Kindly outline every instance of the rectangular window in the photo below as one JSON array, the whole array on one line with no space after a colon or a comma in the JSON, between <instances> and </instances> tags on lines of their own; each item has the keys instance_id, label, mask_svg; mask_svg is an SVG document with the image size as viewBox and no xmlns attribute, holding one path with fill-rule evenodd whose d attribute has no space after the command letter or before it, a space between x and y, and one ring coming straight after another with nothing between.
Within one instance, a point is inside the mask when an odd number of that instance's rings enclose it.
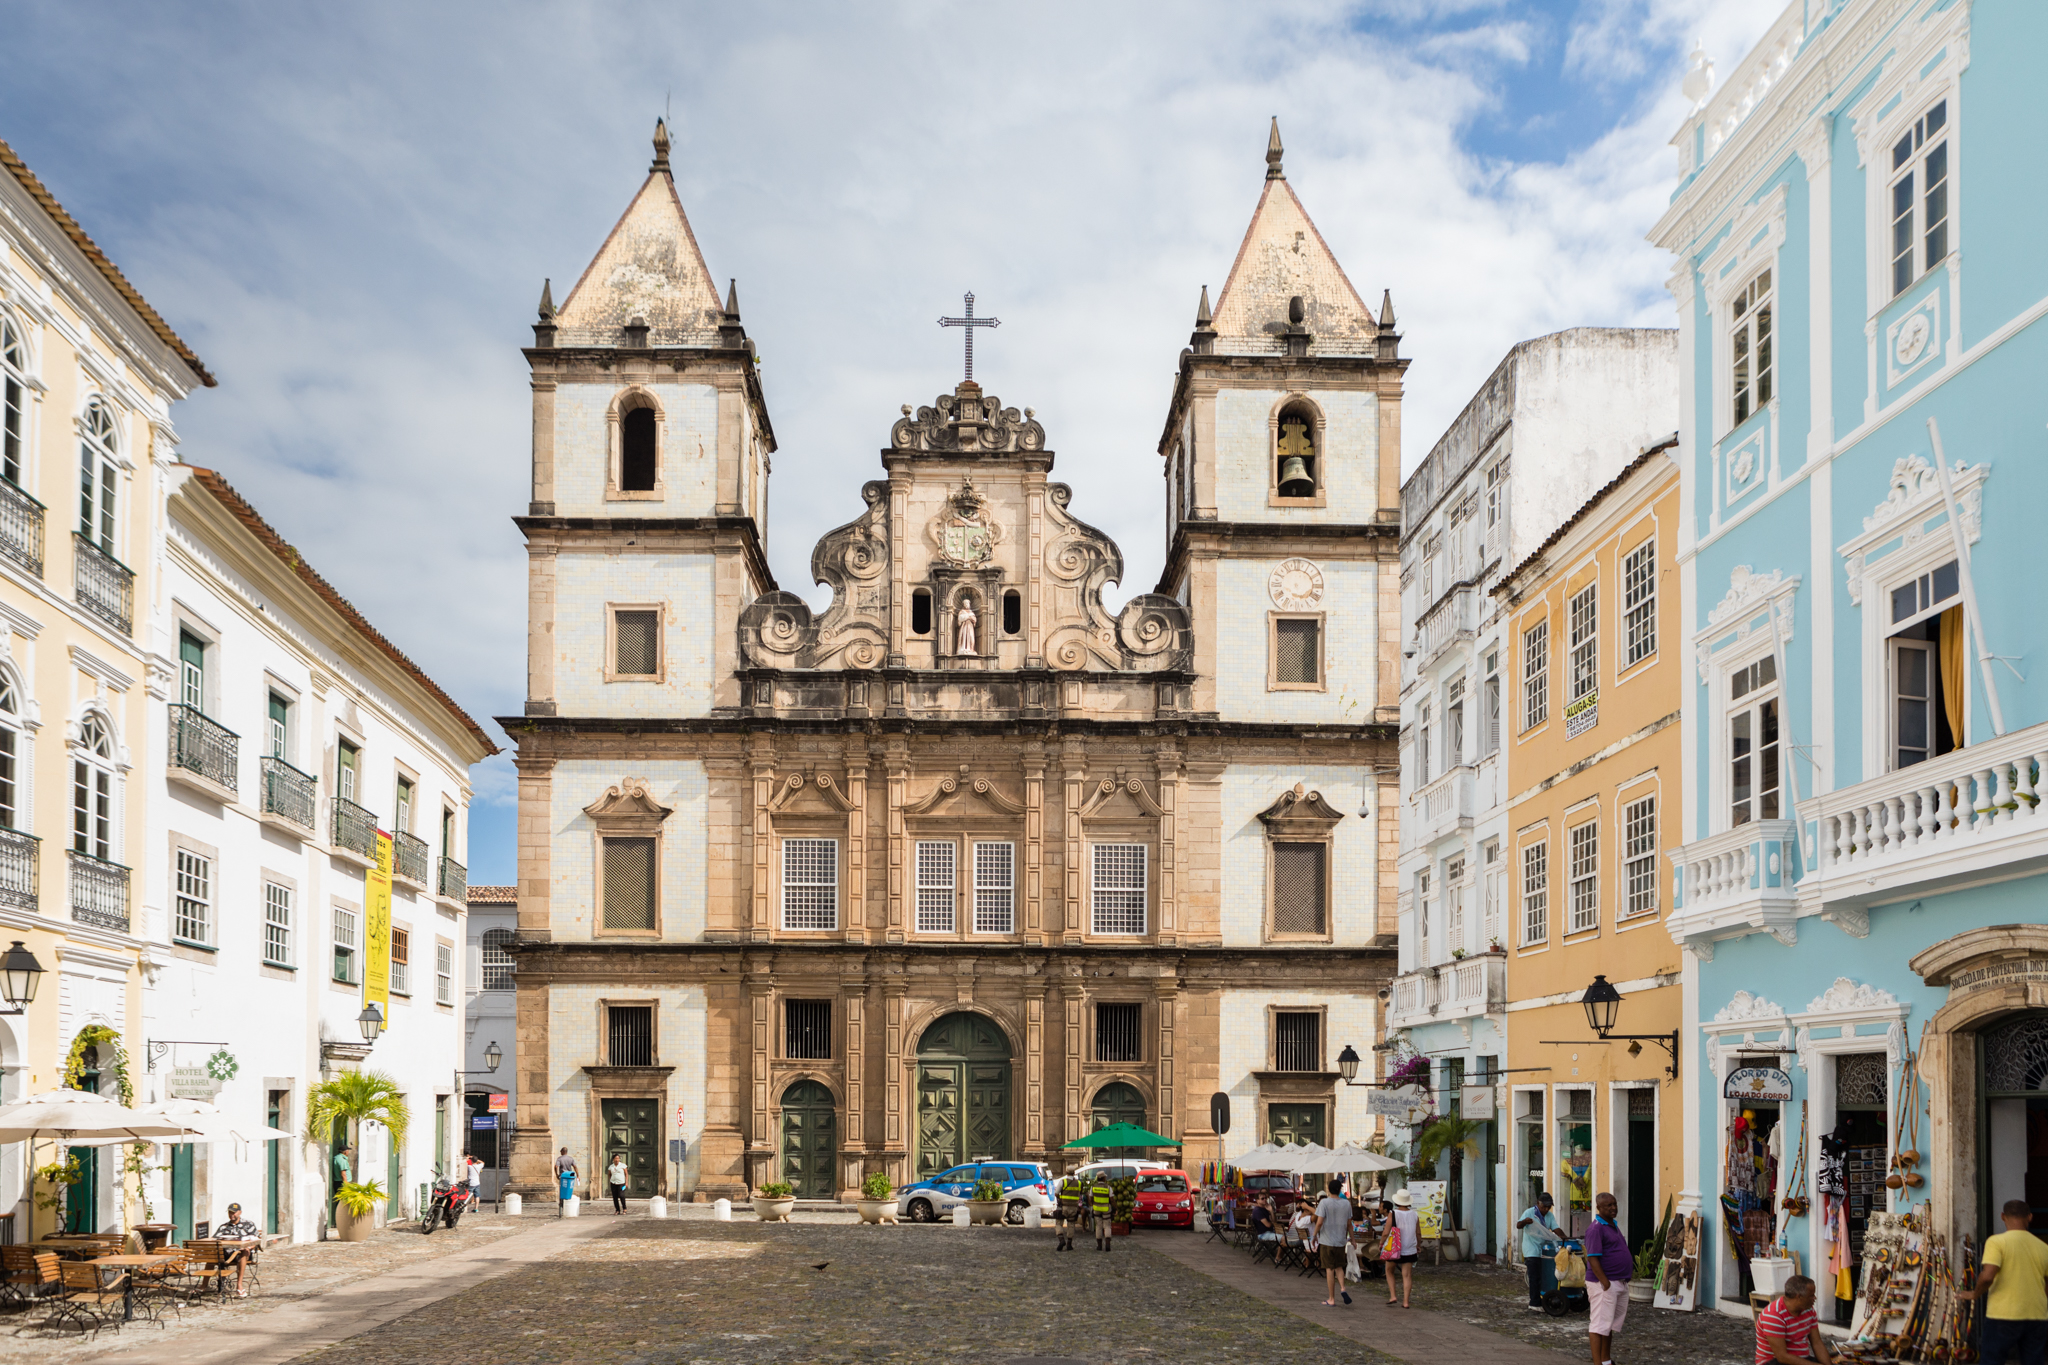
<instances>
[{"instance_id":1,"label":"rectangular window","mask_svg":"<svg viewBox=\"0 0 2048 1365\"><path fill-rule=\"evenodd\" d=\"M412 812L414 797L414 784L412 780L401 775L396 781L394 827L396 831L410 833Z\"/></svg>"},{"instance_id":2,"label":"rectangular window","mask_svg":"<svg viewBox=\"0 0 2048 1365\"><path fill-rule=\"evenodd\" d=\"M268 694L266 743L268 756L283 759L287 758L289 713L290 703L275 691Z\"/></svg>"},{"instance_id":3,"label":"rectangular window","mask_svg":"<svg viewBox=\"0 0 2048 1365\"><path fill-rule=\"evenodd\" d=\"M266 880L264 884L265 910L263 950L263 959L266 964L283 967L292 967L293 888Z\"/></svg>"},{"instance_id":4,"label":"rectangular window","mask_svg":"<svg viewBox=\"0 0 2048 1365\"><path fill-rule=\"evenodd\" d=\"M0 725L0 826L18 829L17 748L16 731Z\"/></svg>"},{"instance_id":5,"label":"rectangular window","mask_svg":"<svg viewBox=\"0 0 2048 1365\"><path fill-rule=\"evenodd\" d=\"M1569 888L1570 904L1569 933L1578 933L1597 928L1599 923L1597 879L1598 875L1598 819L1574 826L1569 832Z\"/></svg>"},{"instance_id":6,"label":"rectangular window","mask_svg":"<svg viewBox=\"0 0 2048 1365\"><path fill-rule=\"evenodd\" d=\"M344 739L337 742L337 793L345 800L355 802L357 797L360 763L359 747Z\"/></svg>"},{"instance_id":7,"label":"rectangular window","mask_svg":"<svg viewBox=\"0 0 2048 1365\"><path fill-rule=\"evenodd\" d=\"M1487 469L1485 476L1485 527L1489 550L1498 550L1504 538L1508 487L1509 460L1503 458Z\"/></svg>"},{"instance_id":8,"label":"rectangular window","mask_svg":"<svg viewBox=\"0 0 2048 1365\"><path fill-rule=\"evenodd\" d=\"M182 704L204 712L205 643L189 631L181 631L179 645L180 700Z\"/></svg>"},{"instance_id":9,"label":"rectangular window","mask_svg":"<svg viewBox=\"0 0 2048 1365\"><path fill-rule=\"evenodd\" d=\"M1423 871L1416 874L1416 912L1417 934L1422 958L1427 961L1430 955L1429 948L1431 921L1431 902L1432 880L1429 872Z\"/></svg>"},{"instance_id":10,"label":"rectangular window","mask_svg":"<svg viewBox=\"0 0 2048 1365\"><path fill-rule=\"evenodd\" d=\"M116 555L116 482L118 475L114 464L102 457L96 438L89 437L81 442L81 512L79 532L89 541L110 556ZM95 402L92 411L99 411Z\"/></svg>"},{"instance_id":11,"label":"rectangular window","mask_svg":"<svg viewBox=\"0 0 2048 1365\"><path fill-rule=\"evenodd\" d=\"M1272 680L1275 686L1319 687L1321 681L1320 636L1321 620L1314 618L1279 617L1273 619L1272 656L1273 663Z\"/></svg>"},{"instance_id":12,"label":"rectangular window","mask_svg":"<svg viewBox=\"0 0 2048 1365\"><path fill-rule=\"evenodd\" d=\"M1522 945L1527 946L1546 942L1548 937L1548 844L1540 842L1525 847L1522 852Z\"/></svg>"},{"instance_id":13,"label":"rectangular window","mask_svg":"<svg viewBox=\"0 0 2048 1365\"><path fill-rule=\"evenodd\" d=\"M1092 847L1091 931L1096 934L1140 935L1146 932L1147 912L1147 846L1139 844L1097 844Z\"/></svg>"},{"instance_id":14,"label":"rectangular window","mask_svg":"<svg viewBox=\"0 0 2048 1365\"><path fill-rule=\"evenodd\" d=\"M1598 691L1597 642L1597 585L1590 585L1570 599L1568 613L1570 667L1568 700L1576 701Z\"/></svg>"},{"instance_id":15,"label":"rectangular window","mask_svg":"<svg viewBox=\"0 0 2048 1365\"><path fill-rule=\"evenodd\" d=\"M211 893L212 875L211 860L199 854L181 848L176 850L173 938L198 945L211 945Z\"/></svg>"},{"instance_id":16,"label":"rectangular window","mask_svg":"<svg viewBox=\"0 0 2048 1365\"><path fill-rule=\"evenodd\" d=\"M1632 667L1656 652L1656 587L1655 538L1645 542L1626 556L1623 571L1624 589L1625 667Z\"/></svg>"},{"instance_id":17,"label":"rectangular window","mask_svg":"<svg viewBox=\"0 0 2048 1365\"><path fill-rule=\"evenodd\" d=\"M1274 1016L1274 1056L1275 1070L1285 1072L1316 1072L1321 1070L1320 1028L1321 1013L1313 1011L1275 1011Z\"/></svg>"},{"instance_id":18,"label":"rectangular window","mask_svg":"<svg viewBox=\"0 0 2048 1365\"><path fill-rule=\"evenodd\" d=\"M1759 694L1774 687L1777 677L1775 656L1767 656L1734 672L1731 678L1731 700L1736 703L1729 716L1729 744L1731 825L1740 825L1754 820L1780 818L1780 750L1778 698Z\"/></svg>"},{"instance_id":19,"label":"rectangular window","mask_svg":"<svg viewBox=\"0 0 2048 1365\"><path fill-rule=\"evenodd\" d=\"M1462 678L1453 682L1450 688L1446 708L1446 769L1462 764L1465 759L1465 710L1464 699L1465 685Z\"/></svg>"},{"instance_id":20,"label":"rectangular window","mask_svg":"<svg viewBox=\"0 0 2048 1365\"><path fill-rule=\"evenodd\" d=\"M786 999L784 1012L785 1018L784 1054L787 1059L804 1060L826 1060L832 1057L832 1017L830 1000Z\"/></svg>"},{"instance_id":21,"label":"rectangular window","mask_svg":"<svg viewBox=\"0 0 2048 1365\"><path fill-rule=\"evenodd\" d=\"M607 930L650 931L656 928L657 856L656 839L650 836L603 838L604 905L602 927Z\"/></svg>"},{"instance_id":22,"label":"rectangular window","mask_svg":"<svg viewBox=\"0 0 2048 1365\"><path fill-rule=\"evenodd\" d=\"M621 677L653 677L660 673L659 611L654 609L618 609L613 611L614 675Z\"/></svg>"},{"instance_id":23,"label":"rectangular window","mask_svg":"<svg viewBox=\"0 0 2048 1365\"><path fill-rule=\"evenodd\" d=\"M436 1003L443 1005L452 1005L454 997L453 984L453 946L446 943L436 943Z\"/></svg>"},{"instance_id":24,"label":"rectangular window","mask_svg":"<svg viewBox=\"0 0 2048 1365\"><path fill-rule=\"evenodd\" d=\"M23 385L13 373L0 373L0 389L4 389L4 394L0 394L0 477L18 485L21 477L21 458L23 438ZM0 357L0 365L15 360L16 356L10 353Z\"/></svg>"},{"instance_id":25,"label":"rectangular window","mask_svg":"<svg viewBox=\"0 0 2048 1365\"><path fill-rule=\"evenodd\" d=\"M1420 710L1416 746L1417 784L1418 788L1425 786L1432 780L1433 735L1432 712L1426 703Z\"/></svg>"},{"instance_id":26,"label":"rectangular window","mask_svg":"<svg viewBox=\"0 0 2048 1365\"><path fill-rule=\"evenodd\" d=\"M1920 274L1942 261L1948 253L1948 203L1946 129L1946 100L1935 103L1895 144L1892 158L1891 237L1892 283L1894 296L1905 290Z\"/></svg>"},{"instance_id":27,"label":"rectangular window","mask_svg":"<svg viewBox=\"0 0 2048 1365\"><path fill-rule=\"evenodd\" d=\"M1736 295L1732 308L1730 347L1732 366L1733 425L1738 425L1770 402L1773 390L1773 360L1771 272L1765 269Z\"/></svg>"},{"instance_id":28,"label":"rectangular window","mask_svg":"<svg viewBox=\"0 0 2048 1365\"><path fill-rule=\"evenodd\" d=\"M1014 845L1009 842L977 842L974 847L974 932L981 934L1009 934L1014 932Z\"/></svg>"},{"instance_id":29,"label":"rectangular window","mask_svg":"<svg viewBox=\"0 0 2048 1365\"><path fill-rule=\"evenodd\" d=\"M1501 681L1499 674L1499 650L1489 650L1484 657L1484 683L1482 705L1482 721L1484 741L1484 754L1490 755L1498 751L1500 744Z\"/></svg>"},{"instance_id":30,"label":"rectangular window","mask_svg":"<svg viewBox=\"0 0 2048 1365\"><path fill-rule=\"evenodd\" d=\"M1447 860L1445 868L1445 882L1447 894L1446 939L1451 951L1465 946L1465 883L1466 859L1460 854Z\"/></svg>"},{"instance_id":31,"label":"rectangular window","mask_svg":"<svg viewBox=\"0 0 2048 1365\"><path fill-rule=\"evenodd\" d=\"M655 1065L653 1007L649 1005L607 1006L607 1062L614 1067L628 1066L647 1067Z\"/></svg>"},{"instance_id":32,"label":"rectangular window","mask_svg":"<svg viewBox=\"0 0 2048 1365\"><path fill-rule=\"evenodd\" d=\"M112 861L111 833L112 829L112 773L83 761L73 761L73 850L106 861Z\"/></svg>"},{"instance_id":33,"label":"rectangular window","mask_svg":"<svg viewBox=\"0 0 2048 1365\"><path fill-rule=\"evenodd\" d=\"M391 931L389 986L390 993L408 996L411 994L409 965L409 931L395 927Z\"/></svg>"},{"instance_id":34,"label":"rectangular window","mask_svg":"<svg viewBox=\"0 0 2048 1365\"><path fill-rule=\"evenodd\" d=\"M1624 918L1654 913L1658 906L1656 797L1649 796L1629 804L1623 810L1626 893Z\"/></svg>"},{"instance_id":35,"label":"rectangular window","mask_svg":"<svg viewBox=\"0 0 2048 1365\"><path fill-rule=\"evenodd\" d=\"M916 928L919 933L950 934L956 932L956 861L957 847L952 841L918 841L916 845Z\"/></svg>"},{"instance_id":36,"label":"rectangular window","mask_svg":"<svg viewBox=\"0 0 2048 1365\"><path fill-rule=\"evenodd\" d=\"M333 908L333 980L354 985L358 982L358 916L355 911L338 906Z\"/></svg>"},{"instance_id":37,"label":"rectangular window","mask_svg":"<svg viewBox=\"0 0 2048 1365\"><path fill-rule=\"evenodd\" d=\"M1524 712L1522 730L1529 730L1541 724L1547 719L1548 697L1547 679L1549 659L1548 648L1548 621L1539 622L1523 634L1524 661L1523 666L1523 690Z\"/></svg>"},{"instance_id":38,"label":"rectangular window","mask_svg":"<svg viewBox=\"0 0 2048 1365\"><path fill-rule=\"evenodd\" d=\"M837 839L785 838L783 844L782 927L786 930L828 930L837 928Z\"/></svg>"},{"instance_id":39,"label":"rectangular window","mask_svg":"<svg viewBox=\"0 0 2048 1365\"><path fill-rule=\"evenodd\" d=\"M1501 875L1498 840L1489 840L1482 847L1482 861L1484 930L1489 944L1499 942L1501 935Z\"/></svg>"},{"instance_id":40,"label":"rectangular window","mask_svg":"<svg viewBox=\"0 0 2048 1365\"><path fill-rule=\"evenodd\" d=\"M1099 1062L1134 1063L1142 1060L1142 1006L1137 1003L1114 1003L1102 1002L1095 1005L1095 1060Z\"/></svg>"},{"instance_id":41,"label":"rectangular window","mask_svg":"<svg viewBox=\"0 0 2048 1365\"><path fill-rule=\"evenodd\" d=\"M1276 842L1272 844L1273 890L1273 933L1278 934L1321 935L1327 933L1327 863L1328 845L1322 842Z\"/></svg>"}]
</instances>

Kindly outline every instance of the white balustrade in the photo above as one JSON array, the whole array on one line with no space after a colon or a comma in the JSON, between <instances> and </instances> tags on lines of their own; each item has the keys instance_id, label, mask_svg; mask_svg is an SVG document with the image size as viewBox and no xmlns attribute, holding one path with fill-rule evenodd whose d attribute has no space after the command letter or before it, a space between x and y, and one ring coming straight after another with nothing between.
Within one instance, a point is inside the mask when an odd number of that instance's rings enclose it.
<instances>
[{"instance_id":1,"label":"white balustrade","mask_svg":"<svg viewBox=\"0 0 2048 1365\"><path fill-rule=\"evenodd\" d=\"M1966 846L2048 827L2040 810L2042 773L2048 769L2048 724L1958 750L1813 799L1800 805L1801 818L1817 824L1818 857L1823 875L1886 867L1904 871L1909 861L1943 855Z\"/></svg>"}]
</instances>

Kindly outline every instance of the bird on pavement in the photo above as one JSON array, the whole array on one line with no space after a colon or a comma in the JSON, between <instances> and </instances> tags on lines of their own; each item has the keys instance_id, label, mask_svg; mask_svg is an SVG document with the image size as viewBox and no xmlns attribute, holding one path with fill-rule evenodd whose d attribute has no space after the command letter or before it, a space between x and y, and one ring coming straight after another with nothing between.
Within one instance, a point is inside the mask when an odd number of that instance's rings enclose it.
<instances>
[{"instance_id":1,"label":"bird on pavement","mask_svg":"<svg viewBox=\"0 0 2048 1365\"><path fill-rule=\"evenodd\" d=\"M828 1260L827 1262L814 1264L811 1268L817 1271L824 1271L832 1263Z\"/></svg>"}]
</instances>

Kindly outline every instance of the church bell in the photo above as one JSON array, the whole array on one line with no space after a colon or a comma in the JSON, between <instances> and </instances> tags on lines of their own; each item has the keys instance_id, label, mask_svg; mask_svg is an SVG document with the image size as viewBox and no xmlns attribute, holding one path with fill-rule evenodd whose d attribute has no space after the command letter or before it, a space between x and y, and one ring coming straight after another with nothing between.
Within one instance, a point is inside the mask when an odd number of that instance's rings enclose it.
<instances>
[{"instance_id":1,"label":"church bell","mask_svg":"<svg viewBox=\"0 0 2048 1365\"><path fill-rule=\"evenodd\" d=\"M1305 459L1298 454L1285 457L1281 463L1278 493L1283 497L1313 497L1315 492L1314 482L1308 471Z\"/></svg>"}]
</instances>

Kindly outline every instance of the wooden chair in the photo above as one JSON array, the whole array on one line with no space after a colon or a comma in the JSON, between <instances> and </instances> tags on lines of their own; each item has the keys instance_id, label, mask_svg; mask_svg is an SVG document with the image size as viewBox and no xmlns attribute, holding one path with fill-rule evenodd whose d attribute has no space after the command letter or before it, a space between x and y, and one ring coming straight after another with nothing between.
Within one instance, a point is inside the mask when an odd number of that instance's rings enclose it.
<instances>
[{"instance_id":1,"label":"wooden chair","mask_svg":"<svg viewBox=\"0 0 2048 1365\"><path fill-rule=\"evenodd\" d=\"M158 1316L163 1306L168 1305L181 1317L185 1292L179 1282L185 1279L188 1256L183 1248L166 1248L156 1254L167 1258L156 1266L139 1268L135 1271L135 1289L138 1307L148 1302L152 1316Z\"/></svg>"},{"instance_id":2,"label":"wooden chair","mask_svg":"<svg viewBox=\"0 0 2048 1365\"><path fill-rule=\"evenodd\" d=\"M8 1303L27 1305L54 1292L61 1283L59 1270L60 1259L55 1252L40 1252L29 1246L8 1246L0 1249L0 1269L4 1269L5 1279L0 1291Z\"/></svg>"},{"instance_id":3,"label":"wooden chair","mask_svg":"<svg viewBox=\"0 0 2048 1365\"><path fill-rule=\"evenodd\" d=\"M112 1288L104 1287L99 1269L86 1262L70 1261L59 1266L63 1294L52 1302L50 1310L37 1325L42 1328L52 1328L67 1324L76 1324L81 1333L89 1327L95 1336L100 1328L110 1323L120 1326L125 1298L121 1278L117 1277Z\"/></svg>"},{"instance_id":4,"label":"wooden chair","mask_svg":"<svg viewBox=\"0 0 2048 1365\"><path fill-rule=\"evenodd\" d=\"M183 1274L188 1283L202 1293L210 1287L218 1294L224 1293L227 1276L224 1272L232 1268L223 1264L222 1244L218 1239L196 1240L185 1242L186 1265Z\"/></svg>"}]
</instances>

